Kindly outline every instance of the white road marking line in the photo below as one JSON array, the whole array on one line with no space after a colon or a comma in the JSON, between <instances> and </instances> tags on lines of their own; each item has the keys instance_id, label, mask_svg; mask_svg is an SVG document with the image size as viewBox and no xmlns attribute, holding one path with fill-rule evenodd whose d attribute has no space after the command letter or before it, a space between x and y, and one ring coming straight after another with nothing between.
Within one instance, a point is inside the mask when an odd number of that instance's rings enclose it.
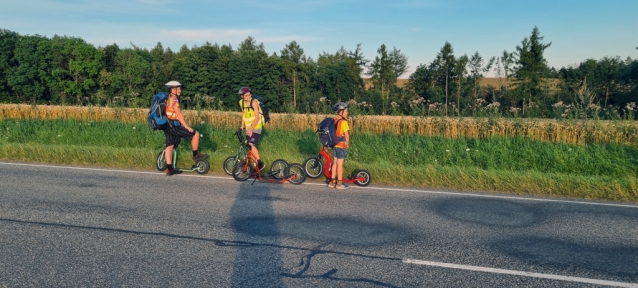
<instances>
[{"instance_id":1,"label":"white road marking line","mask_svg":"<svg viewBox=\"0 0 638 288\"><path fill-rule=\"evenodd\" d=\"M481 272L512 275L530 277L573 282L620 287L627 287L638 288L638 283L633 283L619 282L604 280L586 278L549 274L537 273L521 271L500 269L476 266L463 265L448 263L409 259L402 259L403 263L447 268L466 270Z\"/></svg>"},{"instance_id":2,"label":"white road marking line","mask_svg":"<svg viewBox=\"0 0 638 288\"><path fill-rule=\"evenodd\" d=\"M117 172L135 174L139 174L160 175L165 176L157 172L140 171L130 170L124 170L100 168L77 167L69 166L62 166L39 164L13 163L5 162L0 162L0 165L8 165L27 166L36 167L57 168L66 169L81 170L94 171L113 172ZM225 177L213 176L199 175L179 174L179 177L196 177L205 178L224 179L228 179L235 180L231 177Z\"/></svg>"},{"instance_id":3,"label":"white road marking line","mask_svg":"<svg viewBox=\"0 0 638 288\"><path fill-rule=\"evenodd\" d=\"M351 187L358 189L365 189L391 191L410 192L431 194L452 195L470 197L477 197L503 199L548 202L604 206L631 208L638 208L638 205L619 204L609 203L589 202L569 200L534 198L510 196L489 195L469 193L451 192L426 190L394 188L374 187L361 187L353 185ZM100 168L74 167L70 166L62 166L39 164L16 163L6 162L0 162L0 165L13 165L38 167L57 168L94 171L117 172L140 174L162 175L155 172L150 172L130 170L123 170ZM224 177L216 176L180 174L179 177L194 177L220 179L231 180L235 180L229 176ZM325 186L325 184L317 183L303 183L303 185ZM266 182L256 181L262 183L268 183Z\"/></svg>"},{"instance_id":4,"label":"white road marking line","mask_svg":"<svg viewBox=\"0 0 638 288\"><path fill-rule=\"evenodd\" d=\"M609 203L587 202L571 200L550 199L534 198L510 196L488 195L469 193L451 192L424 190L393 188L373 187L364 187L368 189L394 191L413 192L418 193L437 194L467 196L490 198L506 199L517 200L538 201L543 202L554 202L563 203L578 204L593 205L606 206L619 207L632 208L638 208L638 205L617 204ZM363 187L356 187L359 188L365 188Z\"/></svg>"}]
</instances>

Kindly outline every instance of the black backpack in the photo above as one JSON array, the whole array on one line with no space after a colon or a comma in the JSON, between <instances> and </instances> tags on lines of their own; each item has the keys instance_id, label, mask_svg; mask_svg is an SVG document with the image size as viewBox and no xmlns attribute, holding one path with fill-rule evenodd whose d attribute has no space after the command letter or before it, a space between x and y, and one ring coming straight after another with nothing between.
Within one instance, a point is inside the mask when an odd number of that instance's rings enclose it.
<instances>
[{"instance_id":1,"label":"black backpack","mask_svg":"<svg viewBox=\"0 0 638 288\"><path fill-rule=\"evenodd\" d=\"M336 134L336 128L339 121L344 119L339 119L335 124L334 118L330 117L327 117L319 123L319 128L317 131L319 134L320 141L323 146L333 147L340 142L345 141L345 136L339 137Z\"/></svg>"},{"instance_id":2,"label":"black backpack","mask_svg":"<svg viewBox=\"0 0 638 288\"><path fill-rule=\"evenodd\" d=\"M149 109L147 120L151 129L156 130L163 130L169 127L170 123L166 115L166 101L169 95L167 92L160 92L153 96L151 102Z\"/></svg>"},{"instance_id":3,"label":"black backpack","mask_svg":"<svg viewBox=\"0 0 638 288\"><path fill-rule=\"evenodd\" d=\"M252 100L257 100L261 109L261 114L262 114L264 118L264 122L267 123L271 120L270 119L269 111L265 103L265 101L262 96L253 95L252 97L251 104L249 108L252 109ZM244 106L244 102L242 100L242 109L244 109L243 104Z\"/></svg>"}]
</instances>

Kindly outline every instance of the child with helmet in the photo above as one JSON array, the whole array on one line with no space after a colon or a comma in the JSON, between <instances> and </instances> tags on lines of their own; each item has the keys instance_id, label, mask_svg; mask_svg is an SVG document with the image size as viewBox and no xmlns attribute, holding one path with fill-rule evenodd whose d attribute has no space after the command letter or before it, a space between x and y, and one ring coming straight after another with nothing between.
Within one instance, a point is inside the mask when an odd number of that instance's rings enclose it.
<instances>
[{"instance_id":1,"label":"child with helmet","mask_svg":"<svg viewBox=\"0 0 638 288\"><path fill-rule=\"evenodd\" d=\"M172 162L172 151L177 148L181 141L181 139L191 139L191 143L193 155L192 158L195 162L206 159L209 156L198 152L198 147L200 134L189 126L186 123L179 107L179 96L181 96L181 84L176 81L170 81L164 85L169 89L170 96L166 101L166 115L171 125L164 130L166 141L165 157L167 166L167 175L170 176L176 174L181 174L180 170L175 168Z\"/></svg>"},{"instance_id":2,"label":"child with helmet","mask_svg":"<svg viewBox=\"0 0 638 288\"><path fill-rule=\"evenodd\" d=\"M331 171L331 179L328 185L329 188L344 189L348 189L348 186L342 182L343 176L343 167L344 161L347 157L347 150L349 146L350 137L349 134L349 126L347 121L348 111L348 103L342 102L338 102L333 106L333 110L337 115L334 119L336 127L336 135L338 139L342 139L333 147L333 159Z\"/></svg>"}]
</instances>

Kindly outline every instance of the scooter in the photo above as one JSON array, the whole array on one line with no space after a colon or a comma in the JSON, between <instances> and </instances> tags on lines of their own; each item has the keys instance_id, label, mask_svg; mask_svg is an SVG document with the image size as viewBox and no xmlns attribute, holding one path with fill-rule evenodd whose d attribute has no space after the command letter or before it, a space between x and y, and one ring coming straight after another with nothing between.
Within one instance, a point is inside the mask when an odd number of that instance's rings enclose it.
<instances>
[{"instance_id":1,"label":"scooter","mask_svg":"<svg viewBox=\"0 0 638 288\"><path fill-rule=\"evenodd\" d=\"M196 172L199 174L205 174L209 172L210 166L209 162L205 159L199 160L190 168L179 168L175 167L175 169L178 169L183 172ZM165 171L168 167L165 158L165 150L163 150L156 156L156 166L157 170L161 171ZM177 149L173 149L172 156L173 160L172 162L175 166L177 162Z\"/></svg>"},{"instance_id":2,"label":"scooter","mask_svg":"<svg viewBox=\"0 0 638 288\"><path fill-rule=\"evenodd\" d=\"M328 182L331 177L332 162L333 158L328 146L323 146L318 155L306 159L303 165L303 169L307 176L314 179L318 178L323 174ZM359 186L367 186L372 182L372 177L369 171L364 169L357 169L352 173L351 177L342 179L343 183L353 183Z\"/></svg>"}]
</instances>

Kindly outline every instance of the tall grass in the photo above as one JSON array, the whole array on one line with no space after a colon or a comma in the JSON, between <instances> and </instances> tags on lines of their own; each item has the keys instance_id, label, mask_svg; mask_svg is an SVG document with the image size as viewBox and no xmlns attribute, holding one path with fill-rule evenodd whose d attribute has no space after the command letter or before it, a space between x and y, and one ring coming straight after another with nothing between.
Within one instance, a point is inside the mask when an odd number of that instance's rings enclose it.
<instances>
[{"instance_id":1,"label":"tall grass","mask_svg":"<svg viewBox=\"0 0 638 288\"><path fill-rule=\"evenodd\" d=\"M638 146L638 125L635 121L555 120L537 120L493 118L461 118L394 116L356 116L349 119L352 128L359 133L404 135L439 136L451 138L483 139L493 137L521 137L533 140L583 145L612 143ZM14 104L0 104L0 119L74 119L86 121L116 121L128 123L143 123L146 118L147 109L59 106L34 106ZM327 115L313 114L273 114L267 128L274 130L279 129L298 132L316 129L316 125ZM208 111L183 111L188 123L206 123L216 127L233 128L239 126L240 113L236 112Z\"/></svg>"},{"instance_id":2,"label":"tall grass","mask_svg":"<svg viewBox=\"0 0 638 288\"><path fill-rule=\"evenodd\" d=\"M638 200L638 193L635 184L638 173L638 148L621 144L583 145L537 141L524 138L489 137L484 139L447 138L440 136L405 135L360 133L355 130L345 167L346 174L356 169L367 169L372 172L375 183L391 185L410 185L459 189L502 191L515 191L526 194L553 195L621 200ZM144 123L102 122L74 120L38 120L0 119L0 159L23 161L148 169L154 169L154 158L164 147L164 133L151 131ZM280 157L290 162L302 163L304 159L317 153L320 147L317 136L311 129L301 132L278 129L266 129L260 144L260 153L267 164ZM235 152L239 144L233 134L235 129L200 122L195 128L202 134L200 151L210 154L211 171L221 173L222 161ZM190 168L190 144L185 140L178 150L181 156L177 165Z\"/></svg>"}]
</instances>

